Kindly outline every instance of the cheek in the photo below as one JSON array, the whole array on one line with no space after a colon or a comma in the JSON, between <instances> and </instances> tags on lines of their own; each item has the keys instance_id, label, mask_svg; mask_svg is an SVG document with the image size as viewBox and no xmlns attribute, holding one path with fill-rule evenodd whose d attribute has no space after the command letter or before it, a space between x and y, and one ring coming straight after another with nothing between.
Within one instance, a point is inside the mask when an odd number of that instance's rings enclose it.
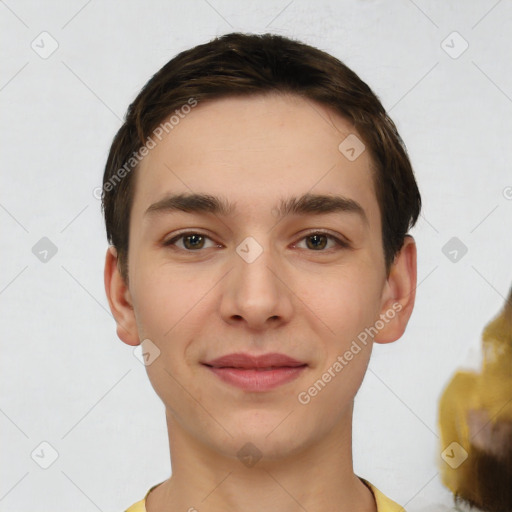
<instances>
[{"instance_id":1,"label":"cheek","mask_svg":"<svg viewBox=\"0 0 512 512\"><path fill-rule=\"evenodd\" d=\"M190 291L194 289L194 283L187 283L183 272L178 268L165 263L165 258L159 252L152 249L147 248L134 252L132 265L133 273L130 278L133 291L134 301L144 324L161 335L167 331L180 318L180 311L186 307ZM200 287L196 281L195 288Z\"/></svg>"},{"instance_id":2,"label":"cheek","mask_svg":"<svg viewBox=\"0 0 512 512\"><path fill-rule=\"evenodd\" d=\"M163 344L173 333L174 328L178 323L188 305L186 289L178 277L174 278L167 269L151 266L149 261L144 261L141 257L133 267L138 269L131 278L131 288L135 312L140 336L144 335L158 345Z\"/></svg>"},{"instance_id":3,"label":"cheek","mask_svg":"<svg viewBox=\"0 0 512 512\"><path fill-rule=\"evenodd\" d=\"M172 305L168 302L170 298L164 293L160 287L155 287L155 283L149 280L145 280L142 286L138 285L135 289L134 300L134 307L139 333L150 339L158 345L158 340L163 338L165 333L173 326L173 319L172 314L163 314L164 307L168 311L173 311Z\"/></svg>"},{"instance_id":4,"label":"cheek","mask_svg":"<svg viewBox=\"0 0 512 512\"><path fill-rule=\"evenodd\" d=\"M375 273L368 268L360 268L348 267L342 271L338 270L329 275L317 280L310 280L302 285L303 292L300 296L305 306L315 314L311 317L317 319L324 327L326 332L330 333L329 338L337 339L337 344L342 344L350 340L366 327L374 322L378 311L379 290L377 286Z\"/></svg>"},{"instance_id":5,"label":"cheek","mask_svg":"<svg viewBox=\"0 0 512 512\"><path fill-rule=\"evenodd\" d=\"M193 341L197 336L199 326L204 318L211 313L211 300L206 300L205 296L214 285L216 281L209 279L200 279L196 273L185 272L175 267L167 266L150 266L149 260L146 265L142 264L139 268L143 268L133 281L134 292L133 296L135 313L140 339L150 339L159 349L161 353L160 363L164 363L171 372L179 374L187 371L182 362L194 357L189 350L189 346L194 346Z\"/></svg>"},{"instance_id":6,"label":"cheek","mask_svg":"<svg viewBox=\"0 0 512 512\"><path fill-rule=\"evenodd\" d=\"M193 319L201 307L200 298L205 292L197 288L187 288L184 278L179 279L179 273L172 272L172 277L162 269L152 270L148 264L137 276L133 279L134 295L134 307L140 339L149 339L158 347L159 353L152 363L145 367L151 384L156 393L172 413L179 411L191 415L198 414L194 410L194 402L189 404L188 395L184 392L182 383L190 381L189 369L184 363L188 343L192 337ZM199 400L200 392L193 395ZM192 289L195 293L187 292Z\"/></svg>"}]
</instances>

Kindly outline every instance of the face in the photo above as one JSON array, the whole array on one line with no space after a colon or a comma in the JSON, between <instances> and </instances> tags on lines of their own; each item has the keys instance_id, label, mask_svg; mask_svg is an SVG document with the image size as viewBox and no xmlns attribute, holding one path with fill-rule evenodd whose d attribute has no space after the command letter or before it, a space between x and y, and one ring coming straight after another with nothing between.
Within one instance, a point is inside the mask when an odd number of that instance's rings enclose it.
<instances>
[{"instance_id":1,"label":"face","mask_svg":"<svg viewBox=\"0 0 512 512\"><path fill-rule=\"evenodd\" d=\"M129 256L129 289L116 282L129 307L118 307L115 317L125 325L118 335L129 345L148 339L161 353L146 369L153 387L165 405L169 423L212 450L233 456L250 441L268 458L281 457L347 431L353 399L364 377L373 344L364 329L383 325L375 341L392 341L401 335L410 312L398 294L404 287L386 279L381 234L381 222L368 151L349 159L338 147L347 136L357 134L348 122L321 105L293 96L273 96L223 99L197 105L144 159L136 175L136 190L131 214ZM280 362L262 361L263 367L280 366L271 370L232 369L208 366L214 359L234 353L256 356L279 353L302 365L291 368ZM215 202L198 201L202 209L168 198L179 194L213 196L228 209L213 208ZM307 194L340 198L338 202L317 198L316 202L298 199ZM415 266L409 264L406 272L392 272L390 277L415 273Z\"/></svg>"}]
</instances>

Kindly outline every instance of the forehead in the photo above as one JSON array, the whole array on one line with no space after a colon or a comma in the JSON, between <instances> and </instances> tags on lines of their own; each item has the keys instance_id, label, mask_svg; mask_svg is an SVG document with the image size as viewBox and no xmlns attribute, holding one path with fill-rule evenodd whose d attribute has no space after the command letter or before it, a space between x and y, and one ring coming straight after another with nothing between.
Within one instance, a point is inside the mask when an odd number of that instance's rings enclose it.
<instances>
[{"instance_id":1,"label":"forehead","mask_svg":"<svg viewBox=\"0 0 512 512\"><path fill-rule=\"evenodd\" d=\"M148 207L170 193L205 194L227 198L236 206L232 213L239 214L241 210L255 213L279 207L276 198L299 197L307 193L342 195L362 205L369 220L379 220L372 176L372 163L368 151L364 151L355 158L347 158L346 145L352 145L359 154L363 145L351 123L323 105L291 95L272 94L263 96L231 97L200 103L187 114L163 137L142 161L136 175L136 192L132 211L136 215L142 215Z\"/></svg>"}]
</instances>

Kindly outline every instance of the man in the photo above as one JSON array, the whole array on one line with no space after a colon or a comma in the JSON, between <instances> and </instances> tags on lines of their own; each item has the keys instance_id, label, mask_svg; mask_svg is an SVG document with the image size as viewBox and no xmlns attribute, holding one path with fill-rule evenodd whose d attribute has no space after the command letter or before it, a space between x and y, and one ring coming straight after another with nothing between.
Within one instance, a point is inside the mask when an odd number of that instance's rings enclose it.
<instances>
[{"instance_id":1,"label":"man","mask_svg":"<svg viewBox=\"0 0 512 512\"><path fill-rule=\"evenodd\" d=\"M103 204L109 242L105 266L105 287L120 339L129 345L142 345L150 382L165 405L173 476L151 488L129 511L289 511L384 512L404 510L367 481L354 474L352 462L352 418L354 398L364 378L374 342L387 344L401 337L414 307L416 280L416 246L408 231L418 218L422 203L407 153L392 121L368 86L340 61L315 48L275 35L248 35L233 33L180 53L152 77L129 108L125 121L113 142L104 173Z\"/></svg>"}]
</instances>

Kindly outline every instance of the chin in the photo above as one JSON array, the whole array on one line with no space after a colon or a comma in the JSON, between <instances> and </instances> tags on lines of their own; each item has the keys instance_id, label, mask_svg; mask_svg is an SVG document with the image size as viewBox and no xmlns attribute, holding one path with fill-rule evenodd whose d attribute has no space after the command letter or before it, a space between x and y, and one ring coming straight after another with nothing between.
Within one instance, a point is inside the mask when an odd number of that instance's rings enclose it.
<instances>
[{"instance_id":1,"label":"chin","mask_svg":"<svg viewBox=\"0 0 512 512\"><path fill-rule=\"evenodd\" d=\"M315 443L314 434L308 435L302 424L299 430L298 425L286 419L286 413L281 412L277 415L269 415L267 422L260 414L259 421L252 421L247 423L239 422L237 426L232 428L225 424L226 428L233 436L227 436L218 443L214 442L214 449L229 458L235 458L244 463L245 457L254 462L257 458L258 467L263 467L265 462L281 460L296 454L310 445Z\"/></svg>"},{"instance_id":2,"label":"chin","mask_svg":"<svg viewBox=\"0 0 512 512\"><path fill-rule=\"evenodd\" d=\"M260 469L271 467L274 462L281 461L294 455L300 450L301 446L295 439L291 441L289 435L286 439L270 440L263 435L259 436L240 435L230 440L229 444L224 444L214 447L225 456L236 461L249 468L256 467Z\"/></svg>"}]
</instances>

